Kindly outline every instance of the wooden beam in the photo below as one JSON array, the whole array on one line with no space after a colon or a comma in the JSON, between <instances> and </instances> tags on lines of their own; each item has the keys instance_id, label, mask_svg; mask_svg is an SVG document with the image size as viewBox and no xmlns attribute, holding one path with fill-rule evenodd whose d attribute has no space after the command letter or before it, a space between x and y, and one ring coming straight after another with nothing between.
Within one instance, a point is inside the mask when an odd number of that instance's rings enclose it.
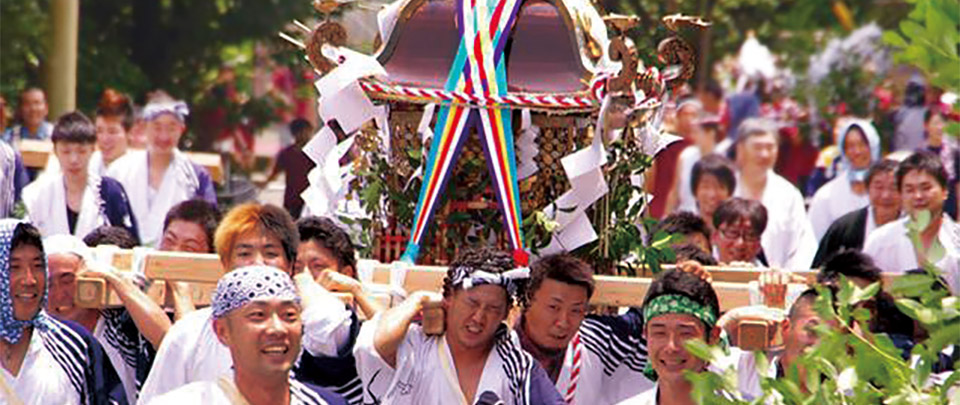
<instances>
[{"instance_id":1,"label":"wooden beam","mask_svg":"<svg viewBox=\"0 0 960 405\"><path fill-rule=\"evenodd\" d=\"M199 283L215 284L223 274L222 265L218 255L212 254L201 254L181 252L169 252L155 251L148 253L145 257L144 272L145 278L152 279L184 281Z\"/></svg>"},{"instance_id":2,"label":"wooden beam","mask_svg":"<svg viewBox=\"0 0 960 405\"><path fill-rule=\"evenodd\" d=\"M41 169L46 167L47 162L53 151L52 141L25 139L20 141L19 150L22 156L23 164L27 167ZM207 169L214 181L220 183L223 179L222 158L219 154L202 152L184 151L184 154L193 162Z\"/></svg>"}]
</instances>

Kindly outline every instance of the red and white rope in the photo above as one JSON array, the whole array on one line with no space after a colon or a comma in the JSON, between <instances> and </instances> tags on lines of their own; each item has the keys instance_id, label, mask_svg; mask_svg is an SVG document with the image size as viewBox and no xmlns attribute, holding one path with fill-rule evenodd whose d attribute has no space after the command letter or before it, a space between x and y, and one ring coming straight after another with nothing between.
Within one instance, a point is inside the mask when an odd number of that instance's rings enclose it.
<instances>
[{"instance_id":1,"label":"red and white rope","mask_svg":"<svg viewBox=\"0 0 960 405\"><path fill-rule=\"evenodd\" d=\"M564 398L565 402L570 405L574 404L575 393L577 388L577 385L580 374L582 354L581 349L582 345L580 341L580 334L578 332L573 339L572 343L573 347L573 356L572 365L570 373L569 383Z\"/></svg>"}]
</instances>

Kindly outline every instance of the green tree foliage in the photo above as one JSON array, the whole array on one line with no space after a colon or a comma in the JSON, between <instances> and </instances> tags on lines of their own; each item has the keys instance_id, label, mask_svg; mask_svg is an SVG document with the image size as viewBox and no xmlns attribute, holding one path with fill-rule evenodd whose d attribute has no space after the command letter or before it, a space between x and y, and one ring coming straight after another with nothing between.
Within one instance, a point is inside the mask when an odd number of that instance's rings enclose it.
<instances>
[{"instance_id":1,"label":"green tree foliage","mask_svg":"<svg viewBox=\"0 0 960 405\"><path fill-rule=\"evenodd\" d=\"M955 0L908 0L915 5L908 17L899 23L898 27L884 33L884 41L898 50L894 56L896 61L913 65L922 70L927 76L933 85L955 92L960 91L960 27L960 4Z\"/></svg>"},{"instance_id":2,"label":"green tree foliage","mask_svg":"<svg viewBox=\"0 0 960 405\"><path fill-rule=\"evenodd\" d=\"M78 49L78 107L87 110L92 109L103 89L109 86L139 97L151 89L163 88L178 97L194 101L216 76L216 70L232 56L226 50L246 47L254 40L273 40L276 32L292 19L312 15L309 1L253 0L215 0L201 1L179 0L99 0L80 2L80 27ZM51 1L3 0L0 32L3 42L3 56L0 68L3 95L9 98L26 84L39 85L43 66L47 59L48 12Z\"/></svg>"},{"instance_id":3,"label":"green tree foliage","mask_svg":"<svg viewBox=\"0 0 960 405\"><path fill-rule=\"evenodd\" d=\"M0 92L6 99L9 105L15 105L18 91L28 86L36 86L41 84L41 64L47 44L46 36L49 30L46 12L49 0L30 1L24 0L1 0L0 5L0 50L2 54L0 61Z\"/></svg>"}]
</instances>

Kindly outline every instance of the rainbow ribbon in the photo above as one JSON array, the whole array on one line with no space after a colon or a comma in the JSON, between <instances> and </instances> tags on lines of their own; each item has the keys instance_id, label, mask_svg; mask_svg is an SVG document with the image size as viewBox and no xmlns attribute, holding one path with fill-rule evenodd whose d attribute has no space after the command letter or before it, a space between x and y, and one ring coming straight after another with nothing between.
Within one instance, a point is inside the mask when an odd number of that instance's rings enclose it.
<instances>
[{"instance_id":1,"label":"rainbow ribbon","mask_svg":"<svg viewBox=\"0 0 960 405\"><path fill-rule=\"evenodd\" d=\"M434 130L435 134L424 172L424 179L418 199L410 239L401 260L413 263L418 255L420 244L453 169L469 130L475 127L482 138L489 171L493 178L492 183L503 215L505 227L518 265L526 265L527 260L521 228L521 215L510 110L495 108L473 108L455 105L440 108ZM506 70L504 54L504 47L519 10L521 0L459 0L457 4L457 19L461 40L445 86L447 91L459 91L487 96L494 95L502 96L507 94Z\"/></svg>"}]
</instances>

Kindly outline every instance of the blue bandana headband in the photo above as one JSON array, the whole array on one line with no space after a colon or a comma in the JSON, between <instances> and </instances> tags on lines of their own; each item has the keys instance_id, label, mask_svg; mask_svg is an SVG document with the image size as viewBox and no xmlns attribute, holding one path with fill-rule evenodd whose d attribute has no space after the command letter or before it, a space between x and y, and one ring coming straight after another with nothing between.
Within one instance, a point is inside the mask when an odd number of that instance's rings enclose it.
<instances>
[{"instance_id":1,"label":"blue bandana headband","mask_svg":"<svg viewBox=\"0 0 960 405\"><path fill-rule=\"evenodd\" d=\"M147 104L141 112L141 116L144 121L151 121L163 114L171 114L181 122L185 122L186 118L189 114L189 108L185 102L181 101L166 101Z\"/></svg>"},{"instance_id":2,"label":"blue bandana headband","mask_svg":"<svg viewBox=\"0 0 960 405\"><path fill-rule=\"evenodd\" d=\"M211 305L214 319L218 319L256 300L275 298L283 300L291 300L299 304L300 299L292 280L288 274L269 266L256 265L239 268L224 275L219 281L212 298Z\"/></svg>"},{"instance_id":3,"label":"blue bandana headband","mask_svg":"<svg viewBox=\"0 0 960 405\"><path fill-rule=\"evenodd\" d=\"M17 227L25 222L14 219L0 219L0 336L11 344L19 341L25 328L32 327L44 331L48 326L48 319L44 310L47 300L47 284L44 282L44 289L38 310L35 316L29 320L17 320L14 315L11 285L11 276L10 261L12 240ZM44 256L43 264L46 269L46 261Z\"/></svg>"}]
</instances>

